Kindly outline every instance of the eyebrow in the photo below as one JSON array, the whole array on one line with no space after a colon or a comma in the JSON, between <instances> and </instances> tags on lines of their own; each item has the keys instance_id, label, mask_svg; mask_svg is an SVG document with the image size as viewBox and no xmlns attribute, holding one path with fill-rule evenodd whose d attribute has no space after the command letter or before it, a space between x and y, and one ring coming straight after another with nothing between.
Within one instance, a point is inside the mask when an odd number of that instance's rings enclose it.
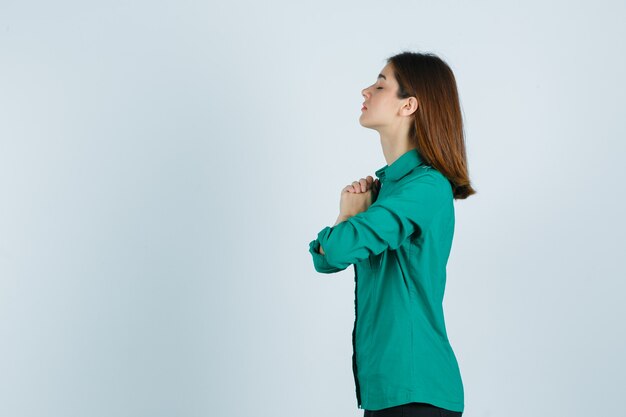
<instances>
[{"instance_id":1,"label":"eyebrow","mask_svg":"<svg viewBox=\"0 0 626 417\"><path fill-rule=\"evenodd\" d=\"M380 74L379 73L378 78L382 78L386 80L386 76L382 74Z\"/></svg>"}]
</instances>

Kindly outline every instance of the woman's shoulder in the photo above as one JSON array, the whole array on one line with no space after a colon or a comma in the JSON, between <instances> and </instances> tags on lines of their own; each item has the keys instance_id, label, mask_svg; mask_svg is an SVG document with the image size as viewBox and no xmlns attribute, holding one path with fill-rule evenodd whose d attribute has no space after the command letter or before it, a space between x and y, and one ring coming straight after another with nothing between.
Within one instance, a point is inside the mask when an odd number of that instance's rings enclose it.
<instances>
[{"instance_id":1,"label":"woman's shoulder","mask_svg":"<svg viewBox=\"0 0 626 417\"><path fill-rule=\"evenodd\" d=\"M423 164L413 168L407 175L401 178L398 185L405 190L410 190L413 188L425 189L430 190L435 193L449 194L450 198L452 197L452 187L450 181L445 175L435 168L427 164ZM428 185L428 187L424 187L424 185Z\"/></svg>"},{"instance_id":2,"label":"woman's shoulder","mask_svg":"<svg viewBox=\"0 0 626 417\"><path fill-rule=\"evenodd\" d=\"M439 171L430 166L419 165L415 167L391 186L389 190L373 204L386 206L387 210L393 210L407 217L424 229L430 227L435 218L447 220L449 215L453 214L453 195L451 185L445 176ZM444 216L438 217L440 213L444 213Z\"/></svg>"}]
</instances>

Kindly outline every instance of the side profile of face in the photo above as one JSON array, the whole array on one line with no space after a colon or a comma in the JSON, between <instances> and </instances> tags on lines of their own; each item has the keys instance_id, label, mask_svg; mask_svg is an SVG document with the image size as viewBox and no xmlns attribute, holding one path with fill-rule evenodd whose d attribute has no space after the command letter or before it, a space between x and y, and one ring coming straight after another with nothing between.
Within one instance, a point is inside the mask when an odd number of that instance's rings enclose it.
<instances>
[{"instance_id":1,"label":"side profile of face","mask_svg":"<svg viewBox=\"0 0 626 417\"><path fill-rule=\"evenodd\" d=\"M394 76L392 64L388 63L381 71L375 83L362 90L364 100L359 122L362 126L380 131L392 128L398 124L407 121L407 116L410 116L417 108L417 100L413 97L402 99L397 99L397 93L399 86Z\"/></svg>"}]
</instances>

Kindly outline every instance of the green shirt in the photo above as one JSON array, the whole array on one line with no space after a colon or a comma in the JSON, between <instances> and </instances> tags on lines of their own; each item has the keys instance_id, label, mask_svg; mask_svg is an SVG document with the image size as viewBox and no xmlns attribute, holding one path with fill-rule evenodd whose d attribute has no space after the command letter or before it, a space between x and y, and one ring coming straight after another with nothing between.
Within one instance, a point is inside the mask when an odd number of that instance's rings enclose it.
<instances>
[{"instance_id":1,"label":"green shirt","mask_svg":"<svg viewBox=\"0 0 626 417\"><path fill-rule=\"evenodd\" d=\"M415 148L375 172L381 183L379 195L369 208L332 227L325 227L309 245L316 271L323 273L334 273L355 265L355 321L352 335L353 353L353 369L358 407L368 410L377 410L411 402L425 402L453 411L464 411L464 392L459 367L447 336L442 305L446 280L446 266L451 248L455 223L452 185L440 171L426 164ZM325 254L318 253L321 244Z\"/></svg>"}]
</instances>

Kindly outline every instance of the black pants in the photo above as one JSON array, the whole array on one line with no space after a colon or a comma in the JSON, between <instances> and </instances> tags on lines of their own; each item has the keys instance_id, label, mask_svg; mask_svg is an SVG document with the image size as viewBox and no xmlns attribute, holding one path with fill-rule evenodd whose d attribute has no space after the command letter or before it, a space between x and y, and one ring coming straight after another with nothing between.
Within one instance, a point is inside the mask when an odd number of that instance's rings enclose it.
<instances>
[{"instance_id":1,"label":"black pants","mask_svg":"<svg viewBox=\"0 0 626 417\"><path fill-rule=\"evenodd\" d=\"M364 410L364 417L461 417L463 412L452 411L426 403L412 402L401 405L374 411L368 410Z\"/></svg>"}]
</instances>

